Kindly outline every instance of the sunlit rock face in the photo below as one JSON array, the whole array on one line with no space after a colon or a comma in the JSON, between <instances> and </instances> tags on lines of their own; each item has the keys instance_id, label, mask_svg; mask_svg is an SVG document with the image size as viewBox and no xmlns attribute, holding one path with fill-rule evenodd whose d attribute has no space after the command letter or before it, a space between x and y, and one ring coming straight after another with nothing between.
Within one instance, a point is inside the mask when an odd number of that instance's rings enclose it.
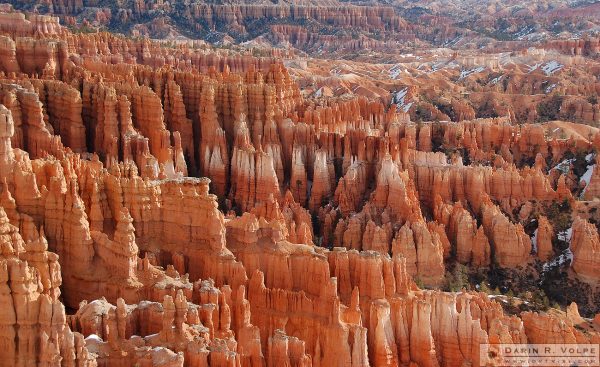
<instances>
[{"instance_id":1,"label":"sunlit rock face","mask_svg":"<svg viewBox=\"0 0 600 367\"><path fill-rule=\"evenodd\" d=\"M571 122L521 123L510 116L478 119L471 104L451 100L455 121L411 122L411 115L382 97L308 95L277 56L256 57L246 53L170 44L103 33L72 33L54 17L13 12L5 5L0 13L0 300L0 366L479 366L489 362L480 358L481 343L599 343L598 311L578 293L595 294L600 260L597 157L600 138L597 128ZM339 14L322 7L287 8L341 28L353 25L370 30L402 31L403 20L385 8L350 7ZM248 18L277 14L282 8L271 6L200 5L193 11L242 29ZM548 293L552 301L569 307L564 311L540 306L533 295L558 268L580 305ZM123 21L147 12L148 2L135 1L131 12L96 12L99 21L118 15ZM54 13L69 14L84 8L78 1L51 1ZM558 43L551 46L562 51L593 50L595 45L567 46ZM536 277L535 289L518 282L519 278ZM505 274L501 285L486 277L490 274ZM490 296L496 286L506 288Z\"/></svg>"}]
</instances>

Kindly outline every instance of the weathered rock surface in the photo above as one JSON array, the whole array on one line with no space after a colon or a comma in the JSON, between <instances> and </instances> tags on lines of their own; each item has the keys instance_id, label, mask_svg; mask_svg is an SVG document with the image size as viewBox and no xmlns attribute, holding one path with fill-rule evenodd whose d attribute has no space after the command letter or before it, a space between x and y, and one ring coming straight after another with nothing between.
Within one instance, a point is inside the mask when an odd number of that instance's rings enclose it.
<instances>
[{"instance_id":1,"label":"weathered rock surface","mask_svg":"<svg viewBox=\"0 0 600 367\"><path fill-rule=\"evenodd\" d=\"M600 259L600 240L597 229L590 223L582 219L578 218L573 223L570 247L573 254L573 269L581 279L596 285L600 278L597 270Z\"/></svg>"}]
</instances>

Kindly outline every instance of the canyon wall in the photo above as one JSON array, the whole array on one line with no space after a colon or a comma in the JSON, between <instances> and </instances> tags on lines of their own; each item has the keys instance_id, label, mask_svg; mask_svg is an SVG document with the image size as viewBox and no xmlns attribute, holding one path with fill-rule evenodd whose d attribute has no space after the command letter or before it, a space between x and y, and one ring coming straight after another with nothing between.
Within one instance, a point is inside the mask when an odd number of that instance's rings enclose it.
<instances>
[{"instance_id":1,"label":"canyon wall","mask_svg":"<svg viewBox=\"0 0 600 367\"><path fill-rule=\"evenodd\" d=\"M311 366L486 365L478 350L483 343L567 342L598 343L598 323L579 317L576 304L564 311L511 312L483 291L449 288L449 269L458 266L519 271L556 259L553 242L563 230L547 206L562 202L570 208L598 199L597 174L581 184L569 156L596 156L600 134L554 138L537 124L512 124L508 118L470 119L461 122L415 123L383 102L365 99L305 99L283 64L278 60L166 47L148 40L131 40L108 34L71 34L50 17L42 33L35 22L13 14L0 16L2 55L0 89L0 295L7 306L0 314L2 347L7 352L0 365L123 366ZM574 257L568 275L594 286L599 282L598 228L584 218L572 218L568 247ZM361 20L339 15L336 22L375 22L370 11ZM64 9L77 9L78 2L60 2Z\"/></svg>"}]
</instances>

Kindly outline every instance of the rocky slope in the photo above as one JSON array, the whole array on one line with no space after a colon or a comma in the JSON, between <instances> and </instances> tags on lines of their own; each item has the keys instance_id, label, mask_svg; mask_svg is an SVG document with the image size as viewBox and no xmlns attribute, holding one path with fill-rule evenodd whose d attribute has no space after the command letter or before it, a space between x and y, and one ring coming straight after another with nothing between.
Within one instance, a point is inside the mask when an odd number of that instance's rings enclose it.
<instances>
[{"instance_id":1,"label":"rocky slope","mask_svg":"<svg viewBox=\"0 0 600 367\"><path fill-rule=\"evenodd\" d=\"M330 96L379 98L386 104L395 103L415 121L446 120L457 121L481 118L509 116L513 121L539 122L562 120L599 126L600 120L598 61L599 44L597 23L600 5L583 2L545 1L532 4L518 0L497 2L456 1L451 4L429 1L418 3L401 1L385 2L297 2L233 1L225 3L205 2L178 3L146 1L118 1L71 2L57 1L14 1L14 7L57 16L75 32L117 31L133 36L160 39L169 47L210 48L206 41L219 47L286 60L292 76L298 80L306 97ZM40 33L49 32L48 25L39 25ZM4 4L5 11L12 9L12 5Z\"/></svg>"},{"instance_id":2,"label":"rocky slope","mask_svg":"<svg viewBox=\"0 0 600 367\"><path fill-rule=\"evenodd\" d=\"M364 98L305 98L283 63L276 59L119 37L107 33L72 34L53 17L1 13L0 22L2 64L0 82L0 274L2 366L313 366L486 365L479 348L481 343L598 343L600 339L596 297L600 246L597 227L600 180L596 166L600 134L594 127L559 121L545 124L518 124L505 117L477 119L467 114L458 122L412 123L410 115L382 101ZM546 296L538 296L541 288L557 304L550 310Z\"/></svg>"},{"instance_id":3,"label":"rocky slope","mask_svg":"<svg viewBox=\"0 0 600 367\"><path fill-rule=\"evenodd\" d=\"M478 49L485 47L494 49L501 45L510 47L515 43L525 46L532 42L543 42L556 37L567 40L598 32L600 5L591 1L571 1L547 0L534 3L521 0L505 1L479 1L465 0L450 2L431 0L417 2L404 0L384 1L294 1L280 0L276 1L252 0L217 2L211 1L175 2L140 0L100 1L54 0L8 1L19 9L60 16L66 23L79 28L78 24L84 24L81 30L104 28L136 36L145 35L155 38L184 39L202 39L210 42L235 43L257 46L293 47L314 55L323 55L338 52L347 56L366 51L392 54L408 46L456 47Z\"/></svg>"},{"instance_id":4,"label":"rocky slope","mask_svg":"<svg viewBox=\"0 0 600 367\"><path fill-rule=\"evenodd\" d=\"M447 49L417 49L409 54L398 54L391 56L359 57L352 61L344 60L324 60L309 58L302 61L292 60L286 61L291 73L298 81L306 97L336 97L343 98L357 96L376 98L389 105L395 104L398 111L408 113L413 121L460 121L478 118L508 117L514 122L527 122L532 123L560 120L587 124L596 127L600 124L600 107L597 96L600 91L600 85L596 76L600 64L593 58L586 55L586 50L597 40L590 38L583 43L562 46L558 43L542 45L517 52L489 52L462 50L458 52Z\"/></svg>"}]
</instances>

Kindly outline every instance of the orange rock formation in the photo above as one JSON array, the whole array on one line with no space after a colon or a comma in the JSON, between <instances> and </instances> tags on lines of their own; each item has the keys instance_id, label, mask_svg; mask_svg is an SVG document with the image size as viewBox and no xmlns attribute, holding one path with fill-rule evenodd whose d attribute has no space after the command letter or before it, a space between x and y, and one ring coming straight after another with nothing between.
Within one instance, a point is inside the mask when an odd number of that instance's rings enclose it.
<instances>
[{"instance_id":1,"label":"orange rock formation","mask_svg":"<svg viewBox=\"0 0 600 367\"><path fill-rule=\"evenodd\" d=\"M0 142L0 300L1 366L53 365L78 366L311 366L484 365L478 345L490 342L599 342L598 328L570 308L566 313L510 315L489 295L472 291L447 292L419 289L418 284L440 288L446 283L446 266L453 261L475 267L517 268L553 258L551 219L539 215L534 253L527 225L514 213L533 214L533 206L574 199L565 174L557 178L545 168L544 162L560 163L564 155L598 148L585 138L556 139L545 135L538 125L514 125L502 118L419 126L381 103L364 99L311 101L304 99L285 67L276 60L208 53L182 48L172 50L147 40L130 40L106 34L71 34L53 19L1 13ZM596 226L576 217L570 242L575 277L597 284L600 248ZM380 24L377 9L363 14L330 12L326 15L341 25L400 26L396 23ZM260 17L264 9L250 6L227 11L214 7L235 27L238 15ZM76 9L77 2L53 1L59 9ZM292 8L318 18L324 13ZM148 5L137 0L136 11ZM534 167L519 163L531 159Z\"/></svg>"}]
</instances>

